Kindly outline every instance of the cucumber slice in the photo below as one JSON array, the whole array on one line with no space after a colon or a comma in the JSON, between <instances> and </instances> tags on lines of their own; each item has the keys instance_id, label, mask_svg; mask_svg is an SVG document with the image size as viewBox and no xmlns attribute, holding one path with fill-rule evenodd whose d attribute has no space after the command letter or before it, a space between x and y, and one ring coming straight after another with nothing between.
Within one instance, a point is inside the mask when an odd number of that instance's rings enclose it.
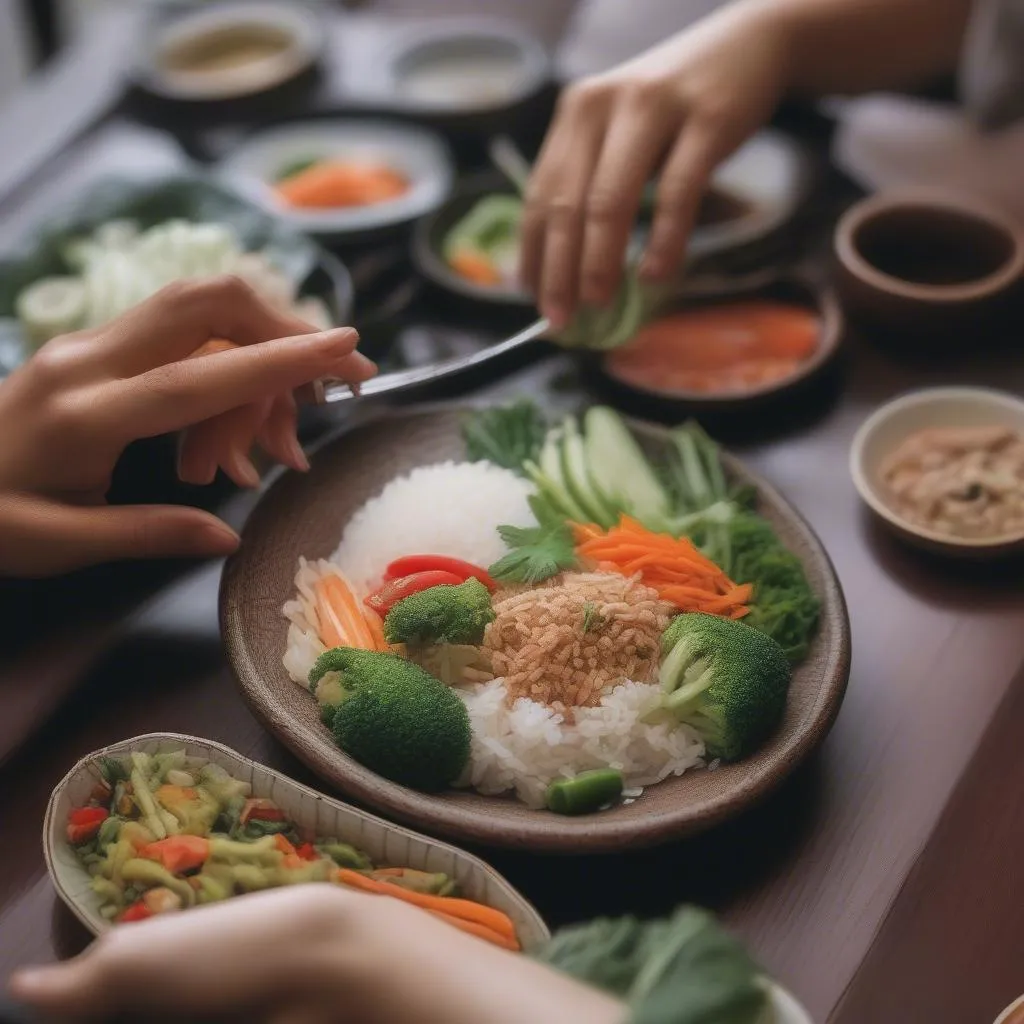
<instances>
[{"instance_id":1,"label":"cucumber slice","mask_svg":"<svg viewBox=\"0 0 1024 1024\"><path fill-rule=\"evenodd\" d=\"M670 509L669 497L657 478L640 447L620 417L612 409L605 407L593 407L587 412L584 423L585 431L585 451L591 479L605 500L652 528L658 528L663 522Z\"/></svg>"},{"instance_id":2,"label":"cucumber slice","mask_svg":"<svg viewBox=\"0 0 1024 1024\"><path fill-rule=\"evenodd\" d=\"M539 471L536 476L529 470L532 463L524 465L524 469L542 492L569 518L577 522L587 522L589 518L586 512L575 499L568 488L562 472L560 442L557 431L550 431L539 455L539 465L534 467Z\"/></svg>"},{"instance_id":3,"label":"cucumber slice","mask_svg":"<svg viewBox=\"0 0 1024 1024\"><path fill-rule=\"evenodd\" d=\"M38 347L58 335L81 328L84 324L88 309L86 286L81 279L70 277L49 277L36 282L22 291L16 299L16 315L21 322L31 346Z\"/></svg>"},{"instance_id":4,"label":"cucumber slice","mask_svg":"<svg viewBox=\"0 0 1024 1024\"><path fill-rule=\"evenodd\" d=\"M488 254L495 248L518 238L523 206L520 198L510 195L498 194L482 198L448 233L443 242L443 254L447 260L461 248L471 248Z\"/></svg>"},{"instance_id":5,"label":"cucumber slice","mask_svg":"<svg viewBox=\"0 0 1024 1024\"><path fill-rule=\"evenodd\" d=\"M581 307L570 324L554 340L566 347L605 351L619 347L631 339L643 322L644 304L644 293L634 273L628 271L613 303L607 308Z\"/></svg>"},{"instance_id":6,"label":"cucumber slice","mask_svg":"<svg viewBox=\"0 0 1024 1024\"><path fill-rule=\"evenodd\" d=\"M564 431L561 448L561 456L563 475L569 492L588 516L588 520L606 528L614 524L617 519L617 513L613 506L607 502L592 482L588 468L583 440L574 417L567 417L563 426Z\"/></svg>"}]
</instances>

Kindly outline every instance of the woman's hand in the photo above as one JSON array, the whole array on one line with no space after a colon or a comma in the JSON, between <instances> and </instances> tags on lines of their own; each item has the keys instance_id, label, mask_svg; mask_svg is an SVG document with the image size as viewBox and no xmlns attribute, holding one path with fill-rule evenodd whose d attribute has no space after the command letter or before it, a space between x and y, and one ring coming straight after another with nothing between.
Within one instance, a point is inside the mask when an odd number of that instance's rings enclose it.
<instances>
[{"instance_id":1,"label":"woman's hand","mask_svg":"<svg viewBox=\"0 0 1024 1024\"><path fill-rule=\"evenodd\" d=\"M714 168L770 117L785 90L787 75L786 41L768 4L740 0L622 66L571 85L563 94L528 187L520 275L555 328L564 327L580 303L599 306L611 301L620 282L626 251L646 183L660 170L652 229L640 271L649 281L669 278L679 265L702 196Z\"/></svg>"},{"instance_id":2,"label":"woman's hand","mask_svg":"<svg viewBox=\"0 0 1024 1024\"><path fill-rule=\"evenodd\" d=\"M103 503L117 459L131 441L186 429L179 453L179 477L190 483L209 483L220 466L238 484L255 487L260 480L248 456L254 441L275 459L300 470L309 468L297 440L295 390L325 376L358 384L375 374L375 365L355 351L358 335L350 327L321 332L305 322L276 312L239 279L229 277L200 282L178 282L104 327L55 339L0 385L0 574L44 576L107 560L140 557L224 555L234 549L239 538L220 520L200 510L176 506L108 507ZM207 354L195 353L212 339L233 342Z\"/></svg>"},{"instance_id":3,"label":"woman's hand","mask_svg":"<svg viewBox=\"0 0 1024 1024\"><path fill-rule=\"evenodd\" d=\"M535 1024L540 1020L571 1024L622 1024L626 1011L618 1002L523 957L500 950L399 901L321 884L280 889L115 928L81 956L64 964L17 973L9 986L14 998L52 1015L73 1019L128 1013L135 1019L195 1017L207 1021L229 1016L283 1024L479 1024Z\"/></svg>"}]
</instances>

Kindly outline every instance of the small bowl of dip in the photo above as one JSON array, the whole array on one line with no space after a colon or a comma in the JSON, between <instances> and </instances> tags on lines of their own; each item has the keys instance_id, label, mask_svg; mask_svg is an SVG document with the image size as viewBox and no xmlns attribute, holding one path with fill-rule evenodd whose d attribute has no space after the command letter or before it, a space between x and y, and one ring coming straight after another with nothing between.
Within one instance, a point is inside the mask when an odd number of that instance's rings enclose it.
<instances>
[{"instance_id":1,"label":"small bowl of dip","mask_svg":"<svg viewBox=\"0 0 1024 1024\"><path fill-rule=\"evenodd\" d=\"M834 242L837 264L837 286L849 316L871 332L897 342L910 343L977 340L982 332L998 329L1020 301L1024 269L1024 232L1010 219L971 200L929 189L915 189L877 195L854 205L838 222Z\"/></svg>"},{"instance_id":2,"label":"small bowl of dip","mask_svg":"<svg viewBox=\"0 0 1024 1024\"><path fill-rule=\"evenodd\" d=\"M988 558L1024 552L1024 401L1013 395L983 388L951 387L914 391L882 406L859 428L851 447L850 470L857 491L872 512L902 539L932 552L963 557Z\"/></svg>"},{"instance_id":3,"label":"small bowl of dip","mask_svg":"<svg viewBox=\"0 0 1024 1024\"><path fill-rule=\"evenodd\" d=\"M386 61L384 89L391 104L402 111L422 117L446 120L469 117L474 119L499 117L528 104L545 90L551 79L549 54L540 42L513 24L496 19L445 19L444 23L397 34ZM495 121L495 129L503 126Z\"/></svg>"},{"instance_id":4,"label":"small bowl of dip","mask_svg":"<svg viewBox=\"0 0 1024 1024\"><path fill-rule=\"evenodd\" d=\"M165 100L184 102L223 102L268 92L296 79L318 62L322 47L319 20L301 5L256 2L219 4L209 9L175 16L155 30L136 76L141 88Z\"/></svg>"}]
</instances>

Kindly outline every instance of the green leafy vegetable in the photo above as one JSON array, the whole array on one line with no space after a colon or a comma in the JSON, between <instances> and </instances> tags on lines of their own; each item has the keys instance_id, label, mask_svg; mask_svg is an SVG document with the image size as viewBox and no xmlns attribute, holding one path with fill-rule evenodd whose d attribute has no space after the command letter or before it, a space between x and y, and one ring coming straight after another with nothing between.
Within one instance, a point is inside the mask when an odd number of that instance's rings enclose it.
<instances>
[{"instance_id":1,"label":"green leafy vegetable","mask_svg":"<svg viewBox=\"0 0 1024 1024\"><path fill-rule=\"evenodd\" d=\"M317 157L308 157L294 160L287 164L280 170L276 176L276 182L282 182L299 174L311 168L320 162L321 158Z\"/></svg>"},{"instance_id":2,"label":"green leafy vegetable","mask_svg":"<svg viewBox=\"0 0 1024 1024\"><path fill-rule=\"evenodd\" d=\"M605 621L605 617L597 611L596 605L593 602L587 601L584 606L583 626L582 627L584 633L595 631L601 628Z\"/></svg>"},{"instance_id":3,"label":"green leafy vegetable","mask_svg":"<svg viewBox=\"0 0 1024 1024\"><path fill-rule=\"evenodd\" d=\"M539 960L582 981L601 988L629 1003L632 1024L758 1024L764 1019L769 998L758 969L744 949L703 910L688 906L679 908L671 918L644 923L632 917L598 920L561 930L536 956Z\"/></svg>"},{"instance_id":4,"label":"green leafy vegetable","mask_svg":"<svg viewBox=\"0 0 1024 1024\"><path fill-rule=\"evenodd\" d=\"M537 458L546 433L546 424L538 407L530 400L521 400L509 405L472 412L465 420L462 429L469 460L485 460L525 476L524 464Z\"/></svg>"},{"instance_id":5,"label":"green leafy vegetable","mask_svg":"<svg viewBox=\"0 0 1024 1024\"><path fill-rule=\"evenodd\" d=\"M552 510L537 496L530 496L530 506L538 522L538 527L526 528L505 525L497 528L501 537L511 551L487 570L493 578L502 582L533 585L575 567L576 561L574 537L569 527L560 514Z\"/></svg>"}]
</instances>

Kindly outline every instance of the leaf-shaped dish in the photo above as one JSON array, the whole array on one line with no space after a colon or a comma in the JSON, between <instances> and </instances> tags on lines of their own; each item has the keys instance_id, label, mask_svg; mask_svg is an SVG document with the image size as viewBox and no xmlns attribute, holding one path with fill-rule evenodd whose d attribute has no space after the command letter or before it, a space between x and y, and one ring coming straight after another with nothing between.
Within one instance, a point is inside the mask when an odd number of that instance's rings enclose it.
<instances>
[{"instance_id":1,"label":"leaf-shaped dish","mask_svg":"<svg viewBox=\"0 0 1024 1024\"><path fill-rule=\"evenodd\" d=\"M69 272L61 251L71 238L90 233L107 221L126 219L135 221L144 229L174 218L197 222L219 222L232 227L247 250L263 249L276 267L300 284L302 295L322 298L339 324L350 319L354 293L348 272L341 262L306 236L229 191L198 175L177 175L158 181L111 177L99 181L70 204L56 212L41 229L0 260L0 377L10 372L29 355L13 308L20 290L41 278Z\"/></svg>"},{"instance_id":2,"label":"leaf-shaped dish","mask_svg":"<svg viewBox=\"0 0 1024 1024\"><path fill-rule=\"evenodd\" d=\"M407 830L325 796L212 740L172 733L154 733L120 741L92 753L80 760L54 789L48 804L43 827L43 846L47 867L59 897L90 932L96 936L114 926L99 914L99 900L90 887L90 878L67 843L64 832L70 808L84 804L97 779L90 767L99 756L123 757L135 750L148 753L184 749L188 757L216 763L237 778L251 783L254 796L272 797L292 821L321 835L332 835L363 850L375 863L387 863L447 874L458 882L461 892L469 898L500 909L511 916L524 949L529 950L546 941L551 935L537 911L501 876L481 860L451 846Z\"/></svg>"},{"instance_id":3,"label":"leaf-shaped dish","mask_svg":"<svg viewBox=\"0 0 1024 1024\"><path fill-rule=\"evenodd\" d=\"M726 470L736 482L757 487L761 510L787 547L801 558L811 586L822 601L820 626L807 658L794 672L785 718L775 735L753 757L712 770L694 770L647 788L639 800L600 813L570 818L532 809L515 800L452 789L439 794L422 794L384 779L339 751L319 717L315 699L290 679L282 664L289 629L281 607L293 597L298 558L328 558L337 546L347 519L394 477L421 465L466 458L460 428L465 409L445 408L385 417L333 438L317 451L310 474L283 474L265 494L245 526L241 551L227 563L221 586L221 624L229 659L247 702L272 733L326 782L391 816L432 832L498 846L576 853L611 852L663 842L705 829L743 811L771 791L823 740L838 712L851 668L849 623L842 591L825 550L796 510L776 491L734 459L726 458ZM654 446L666 436L656 428L636 426L638 437Z\"/></svg>"}]
</instances>

